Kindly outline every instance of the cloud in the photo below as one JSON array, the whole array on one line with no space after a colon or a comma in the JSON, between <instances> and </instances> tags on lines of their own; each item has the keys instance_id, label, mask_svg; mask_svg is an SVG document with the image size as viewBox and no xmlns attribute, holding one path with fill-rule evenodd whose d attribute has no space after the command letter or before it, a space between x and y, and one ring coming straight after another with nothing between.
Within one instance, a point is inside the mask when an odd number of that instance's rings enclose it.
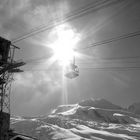
<instances>
[{"instance_id":1,"label":"cloud","mask_svg":"<svg viewBox=\"0 0 140 140\"><path fill-rule=\"evenodd\" d=\"M18 15L23 14L25 12L26 12L27 9L28 11L31 6L31 1L29 0L11 0L9 1L8 1L7 5L9 9L9 13L10 17L14 17Z\"/></svg>"},{"instance_id":2,"label":"cloud","mask_svg":"<svg viewBox=\"0 0 140 140\"><path fill-rule=\"evenodd\" d=\"M0 0L0 35L9 39L12 40L32 31L32 29L36 27L44 24L45 25L50 23L48 22L55 21L57 17L58 18L62 18L66 15L65 14L69 12L69 8L66 1L65 2L60 0L60 1L54 0L56 1L48 0L12 0ZM46 71L48 72L27 72L15 75L15 80L12 84L11 104L13 109L13 112L22 112L23 110L23 114L26 112L32 112L32 107L38 105L37 112L39 108L45 107L47 100L49 103L49 99L54 97L56 96L56 101L58 96L59 95L55 95L56 92L60 93L62 86L62 80L61 73L57 71L57 72L51 72ZM35 47L35 45L28 42L22 42L18 45L24 51L20 50L22 54L20 56L20 60L23 56L22 60L23 59L27 56L32 58L34 54L35 59L39 55L41 58L44 54L47 58L48 56L45 51L37 44ZM41 36L44 37L46 41L47 35L45 36ZM38 42L41 42L40 38Z\"/></svg>"},{"instance_id":3,"label":"cloud","mask_svg":"<svg viewBox=\"0 0 140 140\"><path fill-rule=\"evenodd\" d=\"M54 2L50 1L42 1L39 3L38 1L34 1L34 3L32 0L32 5L31 9L33 9L29 11L24 14L24 20L26 24L27 24L29 28L40 27L40 25L43 26L41 25L46 25L51 24L56 22L58 18L62 18L69 12L69 8L67 4L67 2L53 1Z\"/></svg>"},{"instance_id":4,"label":"cloud","mask_svg":"<svg viewBox=\"0 0 140 140\"><path fill-rule=\"evenodd\" d=\"M61 80L59 75L58 77L58 73L54 74L56 73L50 71L44 72L46 71L43 71L39 72L26 72L22 74L19 74L15 75L15 80L14 85L16 88L23 87L31 88L31 87L35 89L36 90L40 91L42 93L47 92L45 91L54 92L56 88L57 89L61 88Z\"/></svg>"},{"instance_id":5,"label":"cloud","mask_svg":"<svg viewBox=\"0 0 140 140\"><path fill-rule=\"evenodd\" d=\"M19 15L23 14L25 12L30 9L31 5L31 0L3 0L5 1L1 0L0 1L0 17L6 18L5 19L5 21L8 17L8 19L12 18L16 16L17 16L21 17Z\"/></svg>"},{"instance_id":6,"label":"cloud","mask_svg":"<svg viewBox=\"0 0 140 140\"><path fill-rule=\"evenodd\" d=\"M25 23L26 23L27 26L28 24L28 28L34 28L38 26L43 24L47 24L50 19L50 12L49 12L47 7L42 5L36 7L31 11L30 11L27 13L25 13L23 18Z\"/></svg>"},{"instance_id":7,"label":"cloud","mask_svg":"<svg viewBox=\"0 0 140 140\"><path fill-rule=\"evenodd\" d=\"M59 72L53 73L55 72L47 72L44 71L40 72L26 72L22 74L19 74L15 75L15 80L12 85L12 112L16 113L17 114L36 114L42 110L42 112L45 111L41 109L44 108L49 100L53 95L54 99L60 92L62 88L62 80ZM58 99L59 100L57 97L56 100ZM55 103L54 104L55 106Z\"/></svg>"},{"instance_id":8,"label":"cloud","mask_svg":"<svg viewBox=\"0 0 140 140\"><path fill-rule=\"evenodd\" d=\"M40 0L41 1L35 0L0 0L0 22L1 20L0 27L0 35L7 38L12 40L27 33L32 31L32 29L33 29L40 26L48 24L51 21L55 21L57 17L58 18L63 17L65 14L69 12L69 8L67 2L60 1Z\"/></svg>"},{"instance_id":9,"label":"cloud","mask_svg":"<svg viewBox=\"0 0 140 140\"><path fill-rule=\"evenodd\" d=\"M0 2L0 22L1 20L0 27L0 33L1 31L0 35L9 39L10 39L14 36L23 32L23 28L25 31L26 27L25 29L26 26L24 22L23 21L22 17L26 10L27 11L29 9L30 5L30 0L6 0L2 1L2 0Z\"/></svg>"}]
</instances>

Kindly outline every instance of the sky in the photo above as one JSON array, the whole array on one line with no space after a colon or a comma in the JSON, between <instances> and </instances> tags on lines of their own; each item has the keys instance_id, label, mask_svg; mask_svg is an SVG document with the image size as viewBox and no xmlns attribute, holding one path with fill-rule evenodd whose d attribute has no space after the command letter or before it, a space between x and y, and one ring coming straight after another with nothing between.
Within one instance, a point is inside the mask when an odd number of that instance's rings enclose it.
<instances>
[{"instance_id":1,"label":"sky","mask_svg":"<svg viewBox=\"0 0 140 140\"><path fill-rule=\"evenodd\" d=\"M121 0L107 6L101 7L100 8L98 0L39 0L0 0L0 35L14 42L20 49L15 52L15 60L21 60L26 62L26 66L20 67L25 71L14 75L14 81L12 82L11 99L11 110L12 114L18 115L31 116L44 115L49 113L60 104L67 104L76 103L82 100L90 98L103 98L115 104L126 107L135 102L140 102L140 69L115 69L117 67L140 67L140 38L137 36L94 47L87 49L80 49L90 46L90 44L140 30L140 4L139 0ZM75 15L78 10L89 5L91 6L95 6L94 10L72 19L67 20L61 24L69 28L73 29L75 33L79 36L79 40L76 46L76 48L81 55L76 57L76 63L79 67L80 75L74 79L66 79L62 70L62 66L52 60L53 53L48 44L54 40L53 35L54 27L57 27L58 19L64 20L71 15ZM44 25L57 25L47 30L36 34L30 37L16 41L16 40L25 35L37 30ZM103 69L106 67L110 67L108 69ZM102 3L107 1L102 0ZM107 0L108 3L112 1ZM116 67L113 69L109 69L113 67ZM94 69L96 68L102 68L100 69Z\"/></svg>"}]
</instances>

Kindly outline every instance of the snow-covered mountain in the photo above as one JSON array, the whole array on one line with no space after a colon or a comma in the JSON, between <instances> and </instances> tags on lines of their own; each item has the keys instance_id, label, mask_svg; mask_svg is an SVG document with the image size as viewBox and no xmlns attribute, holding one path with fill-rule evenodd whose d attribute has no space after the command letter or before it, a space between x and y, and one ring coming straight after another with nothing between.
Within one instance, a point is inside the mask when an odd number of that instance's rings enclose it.
<instances>
[{"instance_id":1,"label":"snow-covered mountain","mask_svg":"<svg viewBox=\"0 0 140 140\"><path fill-rule=\"evenodd\" d=\"M79 105L84 106L89 106L98 108L109 109L123 109L119 106L115 105L108 101L104 99L100 99L99 97L99 99L95 99L91 98L91 99L84 100L80 102L79 101Z\"/></svg>"},{"instance_id":2,"label":"snow-covered mountain","mask_svg":"<svg viewBox=\"0 0 140 140\"><path fill-rule=\"evenodd\" d=\"M140 102L136 102L138 103L134 103L128 107L128 110L136 114L140 115Z\"/></svg>"},{"instance_id":3,"label":"snow-covered mountain","mask_svg":"<svg viewBox=\"0 0 140 140\"><path fill-rule=\"evenodd\" d=\"M58 107L48 116L32 118L18 117L12 117L11 120L11 127L15 129L17 132L32 136L37 138L41 140L140 140L140 118L139 116L134 114L135 113L128 112L117 106L103 99L98 100L88 99L90 100L81 101L80 103L69 105L62 105Z\"/></svg>"}]
</instances>

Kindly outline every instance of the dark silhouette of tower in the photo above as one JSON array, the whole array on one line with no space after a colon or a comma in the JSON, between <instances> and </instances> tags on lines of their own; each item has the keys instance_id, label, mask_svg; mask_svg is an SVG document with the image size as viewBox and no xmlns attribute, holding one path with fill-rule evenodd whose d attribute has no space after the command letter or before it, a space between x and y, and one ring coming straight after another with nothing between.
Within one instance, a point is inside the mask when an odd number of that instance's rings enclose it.
<instances>
[{"instance_id":1,"label":"dark silhouette of tower","mask_svg":"<svg viewBox=\"0 0 140 140\"><path fill-rule=\"evenodd\" d=\"M10 124L10 95L11 83L13 79L13 74L16 72L22 72L17 68L19 67L25 64L26 63L20 62L13 61L15 60L14 59L15 49L19 49L19 48L13 45L12 45L11 41L8 40L4 38L0 37L0 140L9 140Z\"/></svg>"}]
</instances>

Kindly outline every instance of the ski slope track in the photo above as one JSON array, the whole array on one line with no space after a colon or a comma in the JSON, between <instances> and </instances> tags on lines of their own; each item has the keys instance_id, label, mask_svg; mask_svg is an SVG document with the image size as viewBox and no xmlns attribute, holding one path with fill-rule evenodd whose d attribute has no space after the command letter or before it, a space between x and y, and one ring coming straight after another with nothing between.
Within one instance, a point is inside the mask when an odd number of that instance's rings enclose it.
<instances>
[{"instance_id":1,"label":"ski slope track","mask_svg":"<svg viewBox=\"0 0 140 140\"><path fill-rule=\"evenodd\" d=\"M62 105L57 107L51 114L47 116L35 117L17 117L15 116L11 117L11 128L12 128L17 132L38 138L40 140L140 140L140 116L134 113L115 105L103 99L93 100L94 99L90 99L88 100L82 101L79 103L71 105Z\"/></svg>"}]
</instances>

